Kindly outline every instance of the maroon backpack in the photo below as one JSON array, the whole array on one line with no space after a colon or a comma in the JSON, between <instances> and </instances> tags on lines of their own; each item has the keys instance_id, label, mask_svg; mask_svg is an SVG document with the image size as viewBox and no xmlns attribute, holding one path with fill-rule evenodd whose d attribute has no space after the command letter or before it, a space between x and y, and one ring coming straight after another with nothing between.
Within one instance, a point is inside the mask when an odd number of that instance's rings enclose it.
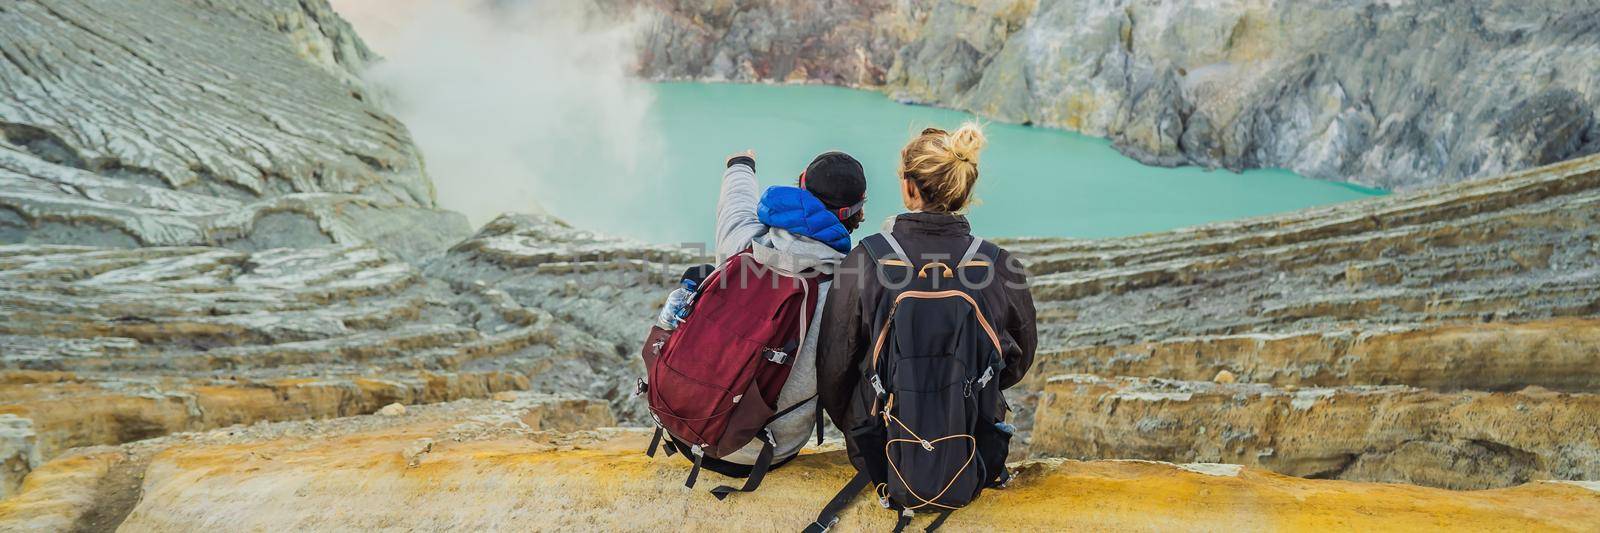
<instances>
[{"instance_id":1,"label":"maroon backpack","mask_svg":"<svg viewBox=\"0 0 1600 533\"><path fill-rule=\"evenodd\" d=\"M727 259L699 285L687 316L677 329L670 331L653 328L642 351L648 378L639 384L658 427L646 454L653 456L665 432L667 454L682 453L694 463L685 484L692 489L702 466L730 476L748 478L743 488L721 486L711 490L720 500L733 492L754 491L772 464L775 442L766 425L789 412L779 412L777 403L819 300L819 286L825 277L816 275L786 276L758 263L748 250ZM758 437L764 442L755 465L747 467L719 460L741 449Z\"/></svg>"}]
</instances>

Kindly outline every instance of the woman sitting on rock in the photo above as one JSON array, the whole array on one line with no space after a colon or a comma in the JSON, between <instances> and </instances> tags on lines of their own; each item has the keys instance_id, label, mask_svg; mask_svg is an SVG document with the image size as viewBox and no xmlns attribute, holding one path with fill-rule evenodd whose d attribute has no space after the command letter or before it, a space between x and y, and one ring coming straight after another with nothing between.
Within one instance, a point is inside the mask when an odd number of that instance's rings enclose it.
<instances>
[{"instance_id":1,"label":"woman sitting on rock","mask_svg":"<svg viewBox=\"0 0 1600 533\"><path fill-rule=\"evenodd\" d=\"M968 124L953 132L930 127L914 138L902 149L899 171L903 202L909 212L888 220L882 233L862 239L837 269L827 300L818 350L818 389L821 405L845 436L851 459L860 473L843 492L874 486L882 503L901 512L902 527L913 512L936 511L944 515L972 501L983 488L1003 484L1009 477L1004 464L1013 427L1005 422L1007 407L1000 391L1018 383L1030 367L1036 346L1035 311L1023 267L1005 250L972 235L964 213L971 205L979 174L978 157L987 142L977 125ZM828 509L815 527L826 527L838 510Z\"/></svg>"}]
</instances>

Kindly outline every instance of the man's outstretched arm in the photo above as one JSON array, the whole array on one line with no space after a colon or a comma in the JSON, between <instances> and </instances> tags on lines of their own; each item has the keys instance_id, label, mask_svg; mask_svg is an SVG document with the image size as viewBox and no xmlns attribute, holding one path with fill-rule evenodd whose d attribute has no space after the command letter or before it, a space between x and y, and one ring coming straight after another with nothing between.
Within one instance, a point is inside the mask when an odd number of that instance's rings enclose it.
<instances>
[{"instance_id":1,"label":"man's outstretched arm","mask_svg":"<svg viewBox=\"0 0 1600 533\"><path fill-rule=\"evenodd\" d=\"M764 228L757 215L759 187L755 173L754 151L747 151L731 157L727 160L727 168L724 174L717 211L715 253L718 263L748 247L756 236L760 235Z\"/></svg>"}]
</instances>

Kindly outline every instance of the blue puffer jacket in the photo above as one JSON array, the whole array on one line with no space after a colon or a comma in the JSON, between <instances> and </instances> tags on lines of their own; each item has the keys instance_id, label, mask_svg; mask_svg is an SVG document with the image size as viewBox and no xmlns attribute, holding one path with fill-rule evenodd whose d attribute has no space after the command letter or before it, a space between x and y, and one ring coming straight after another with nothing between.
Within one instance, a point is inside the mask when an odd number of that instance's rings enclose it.
<instances>
[{"instance_id":1,"label":"blue puffer jacket","mask_svg":"<svg viewBox=\"0 0 1600 533\"><path fill-rule=\"evenodd\" d=\"M807 237L827 245L841 253L848 253L850 249L850 233L833 212L811 193L800 188L785 186L774 186L767 189L760 199L757 214L760 222L768 226L781 228L795 234Z\"/></svg>"}]
</instances>

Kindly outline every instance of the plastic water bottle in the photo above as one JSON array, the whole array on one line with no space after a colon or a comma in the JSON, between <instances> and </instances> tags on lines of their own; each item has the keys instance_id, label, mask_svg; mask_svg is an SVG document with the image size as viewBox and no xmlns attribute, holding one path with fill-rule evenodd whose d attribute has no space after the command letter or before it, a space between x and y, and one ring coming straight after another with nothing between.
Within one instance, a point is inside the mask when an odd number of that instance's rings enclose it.
<instances>
[{"instance_id":1,"label":"plastic water bottle","mask_svg":"<svg viewBox=\"0 0 1600 533\"><path fill-rule=\"evenodd\" d=\"M694 280L683 280L680 288L674 290L669 296L658 317L656 325L664 330L674 330L688 314L687 304L692 296L697 285Z\"/></svg>"}]
</instances>

